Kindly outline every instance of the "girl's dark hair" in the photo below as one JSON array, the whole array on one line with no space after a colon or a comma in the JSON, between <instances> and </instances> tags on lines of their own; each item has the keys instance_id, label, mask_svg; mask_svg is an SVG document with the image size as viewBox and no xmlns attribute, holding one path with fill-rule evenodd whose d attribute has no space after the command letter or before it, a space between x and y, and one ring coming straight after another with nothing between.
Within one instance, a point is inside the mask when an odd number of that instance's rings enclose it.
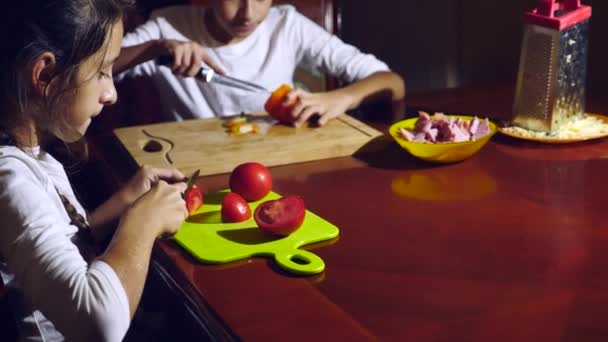
<instances>
[{"instance_id":1,"label":"girl's dark hair","mask_svg":"<svg viewBox=\"0 0 608 342\"><path fill-rule=\"evenodd\" d=\"M122 17L126 8L132 4L134 0L17 0L0 13L0 41L3 47L0 56L0 131L5 139L12 138L14 125L32 117L39 129L48 130L51 125L58 125L63 129L69 129L62 114L61 102L62 96L79 86L75 82L80 64L86 59L107 46L106 42L113 27ZM56 82L58 90L47 96L41 105L44 113L43 117L34 117L30 109L30 79L22 72L37 56L48 51L55 55L56 65L48 79Z\"/></svg>"}]
</instances>

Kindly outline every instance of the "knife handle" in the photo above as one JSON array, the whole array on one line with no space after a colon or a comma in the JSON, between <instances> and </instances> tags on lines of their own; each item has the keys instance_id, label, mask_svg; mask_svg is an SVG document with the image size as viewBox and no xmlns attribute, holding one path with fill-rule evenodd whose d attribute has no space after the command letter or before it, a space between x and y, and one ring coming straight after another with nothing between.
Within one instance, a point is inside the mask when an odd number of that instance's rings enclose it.
<instances>
[{"instance_id":1,"label":"knife handle","mask_svg":"<svg viewBox=\"0 0 608 342\"><path fill-rule=\"evenodd\" d=\"M161 56L156 59L156 63L160 65L166 66L170 66L172 65L174 60L173 56L168 55L164 55L162 56Z\"/></svg>"}]
</instances>

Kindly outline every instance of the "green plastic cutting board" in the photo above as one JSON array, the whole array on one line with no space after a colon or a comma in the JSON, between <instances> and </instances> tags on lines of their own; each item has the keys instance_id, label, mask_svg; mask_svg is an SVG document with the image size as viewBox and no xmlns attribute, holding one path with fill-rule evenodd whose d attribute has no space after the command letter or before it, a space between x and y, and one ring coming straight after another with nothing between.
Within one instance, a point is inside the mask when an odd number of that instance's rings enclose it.
<instances>
[{"instance_id":1,"label":"green plastic cutting board","mask_svg":"<svg viewBox=\"0 0 608 342\"><path fill-rule=\"evenodd\" d=\"M247 221L238 223L221 223L221 202L228 189L217 193L205 195L204 204L198 211L187 219L174 237L175 241L200 261L206 263L224 263L256 256L273 256L276 262L281 268L296 274L306 275L319 273L324 270L325 265L322 259L309 251L298 249L300 246L334 238L339 234L338 228L334 225L307 210L305 215L305 219L301 227L287 237L276 237L264 232L257 227L253 217ZM278 194L271 192L261 201L248 203L253 214L259 204L267 200L281 198Z\"/></svg>"}]
</instances>

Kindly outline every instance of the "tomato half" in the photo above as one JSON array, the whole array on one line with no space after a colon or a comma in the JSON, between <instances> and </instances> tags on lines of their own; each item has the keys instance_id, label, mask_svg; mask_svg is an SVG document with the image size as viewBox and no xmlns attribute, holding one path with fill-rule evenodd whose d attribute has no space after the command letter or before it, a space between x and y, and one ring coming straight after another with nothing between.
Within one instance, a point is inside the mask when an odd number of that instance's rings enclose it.
<instances>
[{"instance_id":1,"label":"tomato half","mask_svg":"<svg viewBox=\"0 0 608 342\"><path fill-rule=\"evenodd\" d=\"M293 195L289 195L279 199L267 201L259 205L254 212L254 218L258 226L263 230L274 235L287 236L299 228L303 223L305 216L305 203L301 197Z\"/></svg>"},{"instance_id":2,"label":"tomato half","mask_svg":"<svg viewBox=\"0 0 608 342\"><path fill-rule=\"evenodd\" d=\"M264 107L267 113L281 123L290 125L294 122L294 118L290 115L293 109L297 102L295 101L289 104L284 104L284 101L287 95L292 89L289 85L283 84L274 91L267 100Z\"/></svg>"},{"instance_id":3,"label":"tomato half","mask_svg":"<svg viewBox=\"0 0 608 342\"><path fill-rule=\"evenodd\" d=\"M189 189L187 189L184 197L186 204L187 210L191 216L197 209L203 205L203 196L201 190L196 185L192 185Z\"/></svg>"},{"instance_id":4,"label":"tomato half","mask_svg":"<svg viewBox=\"0 0 608 342\"><path fill-rule=\"evenodd\" d=\"M229 184L231 191L241 195L246 201L256 201L261 199L268 194L272 187L272 177L269 170L262 164L254 162L249 162L237 166L232 172L229 179Z\"/></svg>"},{"instance_id":5,"label":"tomato half","mask_svg":"<svg viewBox=\"0 0 608 342\"><path fill-rule=\"evenodd\" d=\"M226 223L233 223L240 222L248 220L251 216L251 211L245 199L236 193L232 192L228 192L224 197L222 201L221 208L221 213L222 221Z\"/></svg>"}]
</instances>

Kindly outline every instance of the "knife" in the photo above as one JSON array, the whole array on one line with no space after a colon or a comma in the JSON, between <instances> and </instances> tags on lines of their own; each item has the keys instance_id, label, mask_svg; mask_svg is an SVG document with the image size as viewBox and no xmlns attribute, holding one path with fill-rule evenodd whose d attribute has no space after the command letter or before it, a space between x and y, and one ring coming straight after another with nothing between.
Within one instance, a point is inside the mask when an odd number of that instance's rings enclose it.
<instances>
[{"instance_id":1,"label":"knife","mask_svg":"<svg viewBox=\"0 0 608 342\"><path fill-rule=\"evenodd\" d=\"M202 64L201 67L195 76L196 79L205 83L215 83L247 91L271 93L272 92L260 85L229 76L216 73L214 70ZM169 66L173 64L173 57L169 56L162 56L157 59L157 63L160 65Z\"/></svg>"},{"instance_id":2,"label":"knife","mask_svg":"<svg viewBox=\"0 0 608 342\"><path fill-rule=\"evenodd\" d=\"M193 172L193 173L186 181L187 186L186 190L182 193L182 197L185 197L185 195L188 191L195 183L197 178L198 178L200 171L200 169L198 169Z\"/></svg>"},{"instance_id":3,"label":"knife","mask_svg":"<svg viewBox=\"0 0 608 342\"><path fill-rule=\"evenodd\" d=\"M197 178L198 177L200 173L200 169L196 169L190 177L188 178L187 183L187 189L191 188L195 183Z\"/></svg>"}]
</instances>

